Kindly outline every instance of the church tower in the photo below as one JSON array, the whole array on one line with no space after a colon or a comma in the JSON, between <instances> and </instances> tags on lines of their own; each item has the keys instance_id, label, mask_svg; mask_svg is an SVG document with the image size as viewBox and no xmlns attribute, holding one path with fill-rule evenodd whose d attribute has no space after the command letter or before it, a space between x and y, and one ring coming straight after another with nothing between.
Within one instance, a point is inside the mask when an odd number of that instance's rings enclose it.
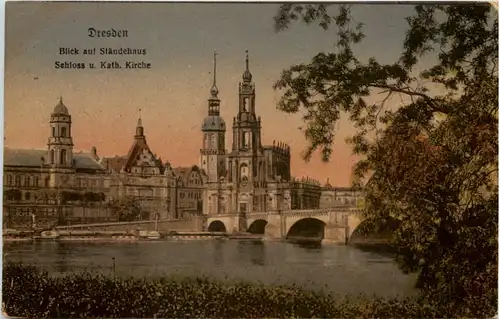
<instances>
[{"instance_id":1,"label":"church tower","mask_svg":"<svg viewBox=\"0 0 500 319\"><path fill-rule=\"evenodd\" d=\"M220 101L218 97L218 89L216 85L216 57L217 53L214 53L213 72L213 84L210 91L210 97L208 100L208 115L204 120L202 126L203 139L202 142L202 147L200 151L200 166L207 173L209 183L217 182L221 176L225 176L225 158L226 154L225 145L225 138L226 126L224 121L220 114Z\"/></svg>"},{"instance_id":2,"label":"church tower","mask_svg":"<svg viewBox=\"0 0 500 319\"><path fill-rule=\"evenodd\" d=\"M233 127L233 150L237 150L241 152L247 152L254 153L261 149L260 118L257 118L255 111L255 86L252 80L252 75L249 69L249 64L248 49L246 52L246 68L242 76L243 82L240 82L239 87L239 110L237 116L234 120Z\"/></svg>"},{"instance_id":3,"label":"church tower","mask_svg":"<svg viewBox=\"0 0 500 319\"><path fill-rule=\"evenodd\" d=\"M60 97L59 102L55 107L51 115L50 123L51 133L48 139L48 164L53 167L64 168L71 168L73 163L73 143L71 135L71 117L66 106L63 103L62 97Z\"/></svg>"},{"instance_id":4,"label":"church tower","mask_svg":"<svg viewBox=\"0 0 500 319\"><path fill-rule=\"evenodd\" d=\"M248 51L246 51L246 68L242 77L242 81L239 85L239 108L237 116L233 120L233 138L232 153L237 154L238 159L234 164L238 167L233 178L238 183L246 184L247 182L256 181L258 174L257 163L262 149L261 140L261 124L260 117L257 117L255 111L255 86L252 80L252 75L249 69L249 62Z\"/></svg>"}]
</instances>

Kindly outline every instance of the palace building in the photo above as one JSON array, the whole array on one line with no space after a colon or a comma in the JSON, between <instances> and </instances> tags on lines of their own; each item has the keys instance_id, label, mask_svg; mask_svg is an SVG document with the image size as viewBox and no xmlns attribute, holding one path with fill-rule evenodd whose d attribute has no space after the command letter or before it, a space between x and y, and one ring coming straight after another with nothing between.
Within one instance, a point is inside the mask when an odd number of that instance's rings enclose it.
<instances>
[{"instance_id":1,"label":"palace building","mask_svg":"<svg viewBox=\"0 0 500 319\"><path fill-rule=\"evenodd\" d=\"M205 184L205 179L203 173L197 166L172 168L169 162L163 162L148 146L141 119L139 117L133 143L127 155L123 156L105 157L100 160L100 164L109 171L111 183L111 200L116 201L130 200L138 202L146 217L152 219L157 217L161 219L181 219L202 214L202 190Z\"/></svg>"},{"instance_id":2,"label":"palace building","mask_svg":"<svg viewBox=\"0 0 500 319\"><path fill-rule=\"evenodd\" d=\"M136 126L131 147L125 156L99 157L95 146L89 153L75 152L71 130L72 118L61 98L51 114L49 125L50 129L47 148L42 150L27 150L4 148L4 228L46 228L61 225L97 222L116 221L120 219L119 207L127 203L135 203L140 207L142 219L180 219L219 214L238 214L238 227L232 231L247 231L245 214L249 212L263 212L294 209L312 209L325 208L341 204L352 205L362 193L349 189L334 188L328 183L324 186L314 179L292 177L290 167L290 147L284 143L274 141L266 146L261 139L262 121L258 113L255 84L252 80L247 52L244 70L238 91L238 106L230 128L233 136L229 151L226 147L227 124L220 114L221 103L217 86L217 61L214 53L213 80L208 101L208 112L201 125L202 141L199 164L173 168L168 161L164 161L153 152L148 145L143 124L140 115Z\"/></svg>"},{"instance_id":3,"label":"palace building","mask_svg":"<svg viewBox=\"0 0 500 319\"><path fill-rule=\"evenodd\" d=\"M105 169L99 164L91 153L73 152L73 140L71 130L72 118L61 97L51 114L49 124L50 130L48 139L47 148L38 150L4 148L4 175L3 179L4 190L3 213L4 227L20 229L38 227L51 227L57 224L77 223L99 221L108 221L114 219L105 201L110 188L110 178Z\"/></svg>"}]
</instances>

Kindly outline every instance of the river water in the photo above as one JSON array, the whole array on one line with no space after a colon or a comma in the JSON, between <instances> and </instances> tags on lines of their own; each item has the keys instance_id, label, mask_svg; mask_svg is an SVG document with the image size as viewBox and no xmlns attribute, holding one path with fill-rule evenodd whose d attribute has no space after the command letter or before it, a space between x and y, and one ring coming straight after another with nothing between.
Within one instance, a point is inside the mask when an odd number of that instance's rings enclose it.
<instances>
[{"instance_id":1,"label":"river water","mask_svg":"<svg viewBox=\"0 0 500 319\"><path fill-rule=\"evenodd\" d=\"M3 247L4 262L20 262L38 266L54 275L85 270L107 274L113 273L113 256L115 264L114 273L123 277L156 277L165 275L194 276L201 275L224 280L241 280L271 284L295 284L310 289L321 289L341 294L356 295L360 293L388 297L413 295L417 292L413 287L415 276L402 274L390 256L371 251L364 251L354 247L341 245L306 246L282 242L239 241L235 240L225 241L208 240L204 241L168 241L121 243L84 243L66 242L5 243Z\"/></svg>"}]
</instances>

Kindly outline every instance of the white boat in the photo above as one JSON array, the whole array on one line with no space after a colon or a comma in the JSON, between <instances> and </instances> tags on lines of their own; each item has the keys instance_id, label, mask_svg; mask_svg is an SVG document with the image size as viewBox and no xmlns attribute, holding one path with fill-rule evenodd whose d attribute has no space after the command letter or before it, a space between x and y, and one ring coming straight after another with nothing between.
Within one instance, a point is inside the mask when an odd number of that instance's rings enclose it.
<instances>
[{"instance_id":1,"label":"white boat","mask_svg":"<svg viewBox=\"0 0 500 319\"><path fill-rule=\"evenodd\" d=\"M159 232L157 231L146 231L142 230L140 231L139 232L139 237L142 239L152 240L156 240L161 239L161 236Z\"/></svg>"},{"instance_id":2,"label":"white boat","mask_svg":"<svg viewBox=\"0 0 500 319\"><path fill-rule=\"evenodd\" d=\"M59 232L54 230L49 230L51 231L43 231L39 237L37 238L44 240L55 240L59 238L60 236Z\"/></svg>"}]
</instances>

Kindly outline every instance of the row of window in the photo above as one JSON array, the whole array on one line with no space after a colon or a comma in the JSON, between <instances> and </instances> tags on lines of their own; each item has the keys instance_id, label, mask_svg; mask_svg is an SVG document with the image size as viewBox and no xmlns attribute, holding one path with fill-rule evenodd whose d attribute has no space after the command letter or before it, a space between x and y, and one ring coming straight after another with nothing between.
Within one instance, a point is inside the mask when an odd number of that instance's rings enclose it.
<instances>
[{"instance_id":1,"label":"row of window","mask_svg":"<svg viewBox=\"0 0 500 319\"><path fill-rule=\"evenodd\" d=\"M49 183L50 179L48 176L45 177L43 185L40 185L40 177L36 175L35 176L25 175L17 175L7 174L5 178L7 178L5 182L7 186L28 187L38 187L40 186L49 187ZM105 186L103 180L90 179L92 180L82 179L76 179L74 186L80 188L96 188Z\"/></svg>"},{"instance_id":2,"label":"row of window","mask_svg":"<svg viewBox=\"0 0 500 319\"><path fill-rule=\"evenodd\" d=\"M39 186L39 176L35 176L17 175L13 178L13 175L7 173L6 178L6 185L11 186L23 186L27 187L31 186L35 186L35 187ZM44 186L48 186L48 180L46 180L46 185Z\"/></svg>"},{"instance_id":3,"label":"row of window","mask_svg":"<svg viewBox=\"0 0 500 319\"><path fill-rule=\"evenodd\" d=\"M52 129L52 137L68 137L71 135L70 132L70 126L67 130L67 128L63 126L64 127L60 127L59 126L60 130L57 130L58 127L57 126L53 126Z\"/></svg>"},{"instance_id":4,"label":"row of window","mask_svg":"<svg viewBox=\"0 0 500 319\"><path fill-rule=\"evenodd\" d=\"M132 173L138 174L142 173L143 174L159 174L159 172L157 168L143 168L137 167L132 169Z\"/></svg>"},{"instance_id":5,"label":"row of window","mask_svg":"<svg viewBox=\"0 0 500 319\"><path fill-rule=\"evenodd\" d=\"M186 197L186 193L188 199L201 199L201 193L197 192L187 192L189 193L180 192L179 195L180 199L184 199Z\"/></svg>"},{"instance_id":6,"label":"row of window","mask_svg":"<svg viewBox=\"0 0 500 319\"><path fill-rule=\"evenodd\" d=\"M57 210L56 208L43 208L23 207L11 207L7 210L9 214L14 215L27 216L31 216L31 214L36 212L37 216L39 214L43 214L52 216L52 215L56 214Z\"/></svg>"},{"instance_id":7,"label":"row of window","mask_svg":"<svg viewBox=\"0 0 500 319\"><path fill-rule=\"evenodd\" d=\"M198 185L202 185L202 183L200 179L196 178L191 178L189 181L190 184Z\"/></svg>"},{"instance_id":8,"label":"row of window","mask_svg":"<svg viewBox=\"0 0 500 319\"><path fill-rule=\"evenodd\" d=\"M225 145L224 136L224 134L219 134L219 143L217 146L216 141L216 135L212 133L210 134L205 134L204 147L205 149L209 148L216 149L224 149ZM210 144L208 144L208 142L210 139Z\"/></svg>"}]
</instances>

